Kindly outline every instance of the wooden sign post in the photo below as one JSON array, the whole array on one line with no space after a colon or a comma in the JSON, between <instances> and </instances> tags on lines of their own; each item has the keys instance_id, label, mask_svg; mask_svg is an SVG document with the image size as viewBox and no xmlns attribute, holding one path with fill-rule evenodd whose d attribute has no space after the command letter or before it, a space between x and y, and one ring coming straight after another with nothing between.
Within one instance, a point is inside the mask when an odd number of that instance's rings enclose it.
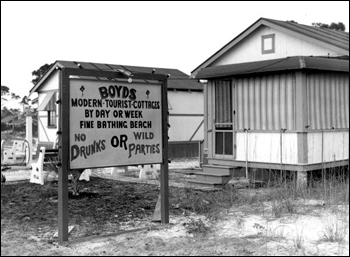
<instances>
[{"instance_id":1,"label":"wooden sign post","mask_svg":"<svg viewBox=\"0 0 350 257\"><path fill-rule=\"evenodd\" d=\"M59 153L61 162L59 166L58 189L58 233L59 245L68 241L68 170L135 165L154 164L161 164L161 223L169 223L168 174L168 115L167 92L167 76L162 74L133 73L123 70L108 71L84 69L62 68L60 76L59 99L56 103L60 104L59 123Z\"/></svg>"}]
</instances>

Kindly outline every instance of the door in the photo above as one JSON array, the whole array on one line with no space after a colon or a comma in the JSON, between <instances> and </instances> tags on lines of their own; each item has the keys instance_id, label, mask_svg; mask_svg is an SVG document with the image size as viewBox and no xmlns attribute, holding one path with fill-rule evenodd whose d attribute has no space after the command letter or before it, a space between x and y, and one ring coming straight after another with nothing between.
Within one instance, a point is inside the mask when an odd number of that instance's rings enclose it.
<instances>
[{"instance_id":1,"label":"door","mask_svg":"<svg viewBox=\"0 0 350 257\"><path fill-rule=\"evenodd\" d=\"M214 127L215 131L214 138L214 152L216 158L224 159L228 158L233 160L234 154L234 135L233 112L234 114L233 105L233 95L232 82L228 80L223 81L215 81L215 112Z\"/></svg>"}]
</instances>

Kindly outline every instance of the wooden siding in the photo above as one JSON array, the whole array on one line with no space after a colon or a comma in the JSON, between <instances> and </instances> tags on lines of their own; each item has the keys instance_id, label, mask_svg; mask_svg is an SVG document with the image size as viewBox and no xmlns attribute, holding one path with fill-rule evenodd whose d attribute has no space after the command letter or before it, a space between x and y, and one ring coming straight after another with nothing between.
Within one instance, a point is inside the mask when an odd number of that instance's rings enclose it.
<instances>
[{"instance_id":1,"label":"wooden siding","mask_svg":"<svg viewBox=\"0 0 350 257\"><path fill-rule=\"evenodd\" d=\"M283 133L281 137L281 133L269 133L249 132L248 134L240 132L236 134L237 154L236 161L246 161L246 152L248 150L248 162L275 163L281 163L281 139L282 139L282 164L298 164L297 154L298 150L297 139L297 133ZM248 149L246 150L246 141L248 138Z\"/></svg>"},{"instance_id":2,"label":"wooden siding","mask_svg":"<svg viewBox=\"0 0 350 257\"><path fill-rule=\"evenodd\" d=\"M57 133L58 124L57 127L48 128L48 116L47 118L48 112L46 111L38 111L38 138L39 142L49 142L53 144L53 142L55 142L57 136L56 131ZM43 91L38 93L38 104L40 105L44 98L45 98L47 91ZM57 105L56 106L55 105L57 113L56 119L56 123L57 125L59 121L58 117L59 113L59 109ZM50 87L45 87L48 91L57 91L57 84L56 82L56 86L55 90L54 90L49 86ZM57 95L57 99L59 98L58 93L56 93ZM52 82L51 85L53 84Z\"/></svg>"},{"instance_id":3,"label":"wooden siding","mask_svg":"<svg viewBox=\"0 0 350 257\"><path fill-rule=\"evenodd\" d=\"M44 84L37 93L40 94L42 92L44 92L54 90L58 91L58 84L59 72L56 71L52 73L51 74L46 80ZM40 101L37 102L40 103ZM40 100L39 98L38 100Z\"/></svg>"},{"instance_id":4,"label":"wooden siding","mask_svg":"<svg viewBox=\"0 0 350 257\"><path fill-rule=\"evenodd\" d=\"M209 158L213 157L214 153L214 136L215 134L213 130L214 130L214 125L215 99L215 81L208 81L207 86L207 90L208 94L207 101L206 106L207 104L207 109L208 115L207 113L207 118L205 121L207 124L207 145L208 149L207 153Z\"/></svg>"},{"instance_id":5,"label":"wooden siding","mask_svg":"<svg viewBox=\"0 0 350 257\"><path fill-rule=\"evenodd\" d=\"M307 136L308 154L308 163L312 164L326 162L330 162L344 160L349 159L349 131L339 131L335 132L331 131L327 131L323 133L321 132L309 132Z\"/></svg>"},{"instance_id":6,"label":"wooden siding","mask_svg":"<svg viewBox=\"0 0 350 257\"><path fill-rule=\"evenodd\" d=\"M169 159L186 158L188 158L199 157L200 153L200 142L198 141L193 141L189 142L173 142L169 143Z\"/></svg>"},{"instance_id":7,"label":"wooden siding","mask_svg":"<svg viewBox=\"0 0 350 257\"><path fill-rule=\"evenodd\" d=\"M249 35L208 66L209 67L221 65L239 63L274 59L300 55L311 56L318 56L322 55L327 56L329 53L330 57L339 53L330 49L318 46L314 44L266 26L261 26L254 31ZM275 37L275 53L263 54L261 50L261 37L265 35L269 35L274 33Z\"/></svg>"},{"instance_id":8,"label":"wooden siding","mask_svg":"<svg viewBox=\"0 0 350 257\"><path fill-rule=\"evenodd\" d=\"M204 116L204 109L203 92L177 91L168 91L169 115L169 122L171 126L168 132L169 138L169 142L180 141L199 140L204 140L204 126L200 124L203 122Z\"/></svg>"},{"instance_id":9,"label":"wooden siding","mask_svg":"<svg viewBox=\"0 0 350 257\"><path fill-rule=\"evenodd\" d=\"M241 130L250 128L252 130L279 130L282 128L289 130L295 130L295 76L292 72L287 74L278 74L265 76L235 79L236 90L235 94L236 106L236 129Z\"/></svg>"},{"instance_id":10,"label":"wooden siding","mask_svg":"<svg viewBox=\"0 0 350 257\"><path fill-rule=\"evenodd\" d=\"M170 91L169 89L168 94L168 101L171 108L169 111L170 114L199 114L204 115L204 109L203 92L189 91Z\"/></svg>"},{"instance_id":11,"label":"wooden siding","mask_svg":"<svg viewBox=\"0 0 350 257\"><path fill-rule=\"evenodd\" d=\"M209 80L205 90L208 94L206 100L207 115L205 121L207 129L206 134L208 153L208 157L220 160L228 160L245 161L248 152L248 162L280 164L282 156L282 163L288 165L305 165L347 160L349 156L349 81L347 73L325 72L297 72L293 73L280 73L263 76L232 77L233 101L233 110L236 114L232 122L233 126L233 139L232 143L235 147L235 153L231 156L223 156L215 155L215 100L215 80ZM248 128L251 130L246 134L243 130ZM248 149L246 149L246 137L248 137ZM281 135L281 129L287 130ZM322 140L322 134L320 130L324 130Z\"/></svg>"},{"instance_id":12,"label":"wooden siding","mask_svg":"<svg viewBox=\"0 0 350 257\"><path fill-rule=\"evenodd\" d=\"M170 116L169 119L170 126L171 126L168 131L169 141L170 142L182 141L197 140L203 140L204 138L204 128L202 123L204 118L202 117L204 116ZM193 138L191 140L192 135L195 134ZM199 126L199 129L196 133L196 131Z\"/></svg>"},{"instance_id":13,"label":"wooden siding","mask_svg":"<svg viewBox=\"0 0 350 257\"><path fill-rule=\"evenodd\" d=\"M311 74L307 74L308 114L308 121L309 129L332 129L349 128L349 73L313 73Z\"/></svg>"},{"instance_id":14,"label":"wooden siding","mask_svg":"<svg viewBox=\"0 0 350 257\"><path fill-rule=\"evenodd\" d=\"M47 116L47 112L39 112L38 115L38 138L39 142L55 142L57 136L56 131L57 133L58 125L57 127L53 127L51 128L47 127L48 120ZM58 116L57 118L57 125L58 123Z\"/></svg>"}]
</instances>

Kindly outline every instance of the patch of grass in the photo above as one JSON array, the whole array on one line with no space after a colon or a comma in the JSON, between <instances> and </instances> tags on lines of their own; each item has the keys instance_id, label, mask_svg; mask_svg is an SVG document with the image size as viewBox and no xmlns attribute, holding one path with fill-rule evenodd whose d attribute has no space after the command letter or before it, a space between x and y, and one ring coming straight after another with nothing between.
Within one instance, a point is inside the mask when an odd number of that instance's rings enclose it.
<instances>
[{"instance_id":1,"label":"patch of grass","mask_svg":"<svg viewBox=\"0 0 350 257\"><path fill-rule=\"evenodd\" d=\"M257 223L256 223L252 226L257 230L257 234L260 235L261 235L266 232L266 228L263 226Z\"/></svg>"},{"instance_id":2,"label":"patch of grass","mask_svg":"<svg viewBox=\"0 0 350 257\"><path fill-rule=\"evenodd\" d=\"M196 214L205 215L208 219L212 221L216 221L224 210L228 210L235 203L239 202L239 197L234 191L230 190L222 190L213 192L209 192L197 190L193 188L170 188L170 205L175 206L182 214L184 213L191 212Z\"/></svg>"},{"instance_id":3,"label":"patch of grass","mask_svg":"<svg viewBox=\"0 0 350 257\"><path fill-rule=\"evenodd\" d=\"M327 242L336 242L340 243L344 242L349 228L349 224L347 222L347 224L342 220L338 219L337 216L330 216L326 221L324 227L324 229L321 236L320 241Z\"/></svg>"},{"instance_id":4,"label":"patch of grass","mask_svg":"<svg viewBox=\"0 0 350 257\"><path fill-rule=\"evenodd\" d=\"M305 246L304 244L305 240L304 242L304 237L302 235L303 231L302 230L299 234L299 230L296 228L297 229L297 233L295 238L293 238L293 243L294 247L296 250L297 251L301 250L304 251Z\"/></svg>"},{"instance_id":5,"label":"patch of grass","mask_svg":"<svg viewBox=\"0 0 350 257\"><path fill-rule=\"evenodd\" d=\"M283 206L279 203L274 201L272 204L272 212L276 218L280 218L282 216L283 210Z\"/></svg>"},{"instance_id":6,"label":"patch of grass","mask_svg":"<svg viewBox=\"0 0 350 257\"><path fill-rule=\"evenodd\" d=\"M186 228L188 233L195 235L205 236L206 235L210 232L211 228L204 223L202 219L194 220L196 219L191 219L191 221L190 222L185 225L187 225Z\"/></svg>"},{"instance_id":7,"label":"patch of grass","mask_svg":"<svg viewBox=\"0 0 350 257\"><path fill-rule=\"evenodd\" d=\"M284 230L286 226L282 225L281 225L279 226L278 226L273 229L269 228L267 232L267 236L273 238L271 239L285 238L285 230Z\"/></svg>"},{"instance_id":8,"label":"patch of grass","mask_svg":"<svg viewBox=\"0 0 350 257\"><path fill-rule=\"evenodd\" d=\"M344 204L349 204L349 170L347 165L342 167L338 167L315 171L309 177L309 185L310 185L308 189L309 195L316 199L322 199L327 205Z\"/></svg>"}]
</instances>

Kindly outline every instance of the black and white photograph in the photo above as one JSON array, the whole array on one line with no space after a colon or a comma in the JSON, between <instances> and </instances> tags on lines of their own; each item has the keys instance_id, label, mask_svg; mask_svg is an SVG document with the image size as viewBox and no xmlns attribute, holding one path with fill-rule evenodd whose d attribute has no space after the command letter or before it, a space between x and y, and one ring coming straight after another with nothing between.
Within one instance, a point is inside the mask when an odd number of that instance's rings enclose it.
<instances>
[{"instance_id":1,"label":"black and white photograph","mask_svg":"<svg viewBox=\"0 0 350 257\"><path fill-rule=\"evenodd\" d=\"M349 1L1 1L1 256L315 256L349 256Z\"/></svg>"}]
</instances>

